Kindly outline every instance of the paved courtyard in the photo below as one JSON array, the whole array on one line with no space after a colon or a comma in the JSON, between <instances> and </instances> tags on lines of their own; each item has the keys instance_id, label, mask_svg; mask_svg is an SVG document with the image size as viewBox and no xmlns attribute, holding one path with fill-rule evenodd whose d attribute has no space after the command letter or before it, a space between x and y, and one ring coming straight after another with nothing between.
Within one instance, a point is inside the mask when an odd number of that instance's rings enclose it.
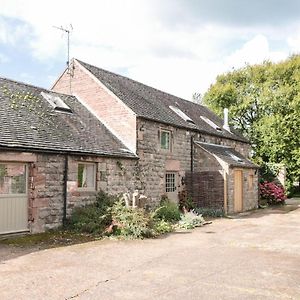
<instances>
[{"instance_id":1,"label":"paved courtyard","mask_svg":"<svg viewBox=\"0 0 300 300\"><path fill-rule=\"evenodd\" d=\"M300 299L300 202L295 201L284 208L262 210L230 219L219 219L208 225L190 232L175 233L160 239L137 241L101 241L35 252L0 262L0 299L108 299L266 299Z\"/></svg>"}]
</instances>

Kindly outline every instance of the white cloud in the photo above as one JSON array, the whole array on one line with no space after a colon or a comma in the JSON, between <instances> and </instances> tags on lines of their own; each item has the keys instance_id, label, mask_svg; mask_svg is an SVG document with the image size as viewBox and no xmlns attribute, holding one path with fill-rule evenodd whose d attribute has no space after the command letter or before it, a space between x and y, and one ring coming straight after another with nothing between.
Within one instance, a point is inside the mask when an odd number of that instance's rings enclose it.
<instances>
[{"instance_id":1,"label":"white cloud","mask_svg":"<svg viewBox=\"0 0 300 300\"><path fill-rule=\"evenodd\" d=\"M300 53L300 26L296 29L298 30L293 31L292 35L288 36L287 41L287 42L289 46L291 54L292 53Z\"/></svg>"},{"instance_id":2,"label":"white cloud","mask_svg":"<svg viewBox=\"0 0 300 300\"><path fill-rule=\"evenodd\" d=\"M286 57L292 49L300 50L300 34L291 35L285 27L280 30L267 27L233 27L207 22L192 26L177 26L175 21L172 26L166 25L162 16L156 13L160 10L161 5L159 1L125 0L99 0L73 1L68 0L64 1L56 0L49 1L31 0L2 0L0 16L4 16L6 20L19 20L19 23L0 21L0 42L13 44L26 43L33 57L46 64L66 61L66 36L52 26L68 26L71 22L74 28L71 34L71 56L113 71L126 70L125 74L137 80L183 97L190 99L194 92L204 92L214 80L217 75L230 69L244 66L245 62L252 64L261 62L267 59L277 61ZM289 49L281 49L274 51L271 46L271 40L277 40L290 47ZM294 23L293 28L297 27Z\"/></svg>"},{"instance_id":3,"label":"white cloud","mask_svg":"<svg viewBox=\"0 0 300 300\"><path fill-rule=\"evenodd\" d=\"M284 59L286 57L286 53L278 51L271 51L269 45L268 39L263 35L256 35L254 38L246 42L240 49L236 50L224 60L225 64L230 68L234 67L235 68L239 68L245 66L245 64L256 64L261 63L266 60L277 61Z\"/></svg>"},{"instance_id":4,"label":"white cloud","mask_svg":"<svg viewBox=\"0 0 300 300\"><path fill-rule=\"evenodd\" d=\"M17 42L25 36L29 37L29 28L28 24L20 23L14 20L9 22L9 20L5 18L1 18L1 12L0 15L0 43L6 45L16 45Z\"/></svg>"}]
</instances>

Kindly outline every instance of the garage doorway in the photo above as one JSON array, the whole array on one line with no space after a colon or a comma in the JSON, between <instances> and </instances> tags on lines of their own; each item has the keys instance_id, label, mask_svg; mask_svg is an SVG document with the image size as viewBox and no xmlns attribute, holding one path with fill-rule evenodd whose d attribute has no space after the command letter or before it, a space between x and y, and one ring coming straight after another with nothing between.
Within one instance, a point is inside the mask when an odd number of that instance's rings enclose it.
<instances>
[{"instance_id":1,"label":"garage doorway","mask_svg":"<svg viewBox=\"0 0 300 300\"><path fill-rule=\"evenodd\" d=\"M234 170L234 212L242 212L243 210L243 171L241 170Z\"/></svg>"},{"instance_id":2,"label":"garage doorway","mask_svg":"<svg viewBox=\"0 0 300 300\"><path fill-rule=\"evenodd\" d=\"M0 234L12 233L17 232L28 231L28 190L27 186L28 184L27 165L19 163L0 163Z\"/></svg>"}]
</instances>

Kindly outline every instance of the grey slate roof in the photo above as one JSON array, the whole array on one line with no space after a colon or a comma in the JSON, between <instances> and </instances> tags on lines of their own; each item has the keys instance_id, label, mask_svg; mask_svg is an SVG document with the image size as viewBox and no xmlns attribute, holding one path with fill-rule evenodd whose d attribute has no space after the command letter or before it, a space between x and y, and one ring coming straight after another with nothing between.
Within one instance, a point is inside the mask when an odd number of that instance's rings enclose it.
<instances>
[{"instance_id":1,"label":"grey slate roof","mask_svg":"<svg viewBox=\"0 0 300 300\"><path fill-rule=\"evenodd\" d=\"M258 166L243 156L238 152L234 149L230 147L222 145L219 145L195 141L195 144L199 146L207 152L216 156L225 162L230 166L233 167L254 168L258 168Z\"/></svg>"},{"instance_id":2,"label":"grey slate roof","mask_svg":"<svg viewBox=\"0 0 300 300\"><path fill-rule=\"evenodd\" d=\"M98 119L91 113L73 96L55 93L41 88L3 78L0 78L0 147L16 148L33 150L52 151L87 154L105 155L123 157L136 157L118 139L114 137ZM42 92L58 96L71 108L72 113L56 112L51 104L40 94Z\"/></svg>"},{"instance_id":3,"label":"grey slate roof","mask_svg":"<svg viewBox=\"0 0 300 300\"><path fill-rule=\"evenodd\" d=\"M248 142L245 138L238 133L234 131L231 133L223 129L219 131L213 128L204 121L200 116L204 116L212 121L222 129L223 124L223 120L206 107L183 99L161 91L131 79L96 67L76 59L76 60L99 80L131 109L139 117L176 126L190 129L210 134L244 142ZM195 125L189 123L184 120L168 107L173 106L177 107L191 118L195 123Z\"/></svg>"}]
</instances>

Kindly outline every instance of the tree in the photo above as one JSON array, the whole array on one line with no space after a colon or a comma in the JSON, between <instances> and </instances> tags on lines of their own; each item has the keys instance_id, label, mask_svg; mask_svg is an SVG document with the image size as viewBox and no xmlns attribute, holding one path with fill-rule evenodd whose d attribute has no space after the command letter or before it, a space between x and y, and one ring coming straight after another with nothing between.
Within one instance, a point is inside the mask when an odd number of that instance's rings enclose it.
<instances>
[{"instance_id":1,"label":"tree","mask_svg":"<svg viewBox=\"0 0 300 300\"><path fill-rule=\"evenodd\" d=\"M231 125L242 132L251 142L254 152L254 158L257 163L266 162L284 163L287 167L289 180L299 180L300 176L300 136L299 132L300 128L300 55L293 55L285 61L278 63L265 62L259 65L247 65L243 68L218 76L215 84L213 84L204 96L204 103L220 115L226 106L229 110L231 121Z\"/></svg>"}]
</instances>

